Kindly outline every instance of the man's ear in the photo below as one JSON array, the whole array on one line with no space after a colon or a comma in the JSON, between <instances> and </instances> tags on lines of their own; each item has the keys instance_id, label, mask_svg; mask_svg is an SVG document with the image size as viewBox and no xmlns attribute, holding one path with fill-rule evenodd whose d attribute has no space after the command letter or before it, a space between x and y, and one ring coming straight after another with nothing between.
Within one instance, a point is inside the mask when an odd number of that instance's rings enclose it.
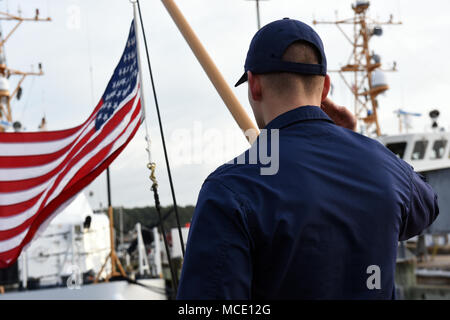
<instances>
[{"instance_id":1,"label":"man's ear","mask_svg":"<svg viewBox=\"0 0 450 320\"><path fill-rule=\"evenodd\" d=\"M325 77L324 83L324 87L322 93L322 98L321 102L323 102L327 97L329 93L331 85L331 81L329 76L328 73Z\"/></svg>"},{"instance_id":2,"label":"man's ear","mask_svg":"<svg viewBox=\"0 0 450 320\"><path fill-rule=\"evenodd\" d=\"M255 101L260 101L262 97L261 82L261 80L259 76L254 74L250 71L248 71L248 79L249 87L252 99Z\"/></svg>"}]
</instances>

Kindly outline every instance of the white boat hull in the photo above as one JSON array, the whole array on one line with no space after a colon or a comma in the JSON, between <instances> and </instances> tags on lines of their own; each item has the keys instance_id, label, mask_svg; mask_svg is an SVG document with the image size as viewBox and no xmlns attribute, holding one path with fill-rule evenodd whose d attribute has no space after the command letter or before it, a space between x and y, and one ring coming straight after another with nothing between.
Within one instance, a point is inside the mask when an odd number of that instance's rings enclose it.
<instances>
[{"instance_id":1,"label":"white boat hull","mask_svg":"<svg viewBox=\"0 0 450 320\"><path fill-rule=\"evenodd\" d=\"M31 290L19 292L11 292L0 295L0 300L166 300L166 295L153 291L138 285L128 283L127 281L114 281L112 282L95 284L83 285L78 289L58 288ZM139 283L149 286L158 288L164 292L165 285L163 279L147 279L145 280L139 280Z\"/></svg>"}]
</instances>

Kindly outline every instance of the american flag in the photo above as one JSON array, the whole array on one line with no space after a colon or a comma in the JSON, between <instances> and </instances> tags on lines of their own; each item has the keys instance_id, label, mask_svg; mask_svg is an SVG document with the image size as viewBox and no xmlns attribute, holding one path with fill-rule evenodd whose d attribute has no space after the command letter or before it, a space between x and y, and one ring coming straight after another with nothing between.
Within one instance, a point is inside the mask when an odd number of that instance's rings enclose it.
<instances>
[{"instance_id":1,"label":"american flag","mask_svg":"<svg viewBox=\"0 0 450 320\"><path fill-rule=\"evenodd\" d=\"M0 268L8 267L16 261L21 252L50 222L52 218L60 212L117 157L133 137L138 129L143 118L141 99L137 47L134 21L131 26L125 50L99 103L88 119L81 125L70 129L59 131L20 133L0 133Z\"/></svg>"}]
</instances>

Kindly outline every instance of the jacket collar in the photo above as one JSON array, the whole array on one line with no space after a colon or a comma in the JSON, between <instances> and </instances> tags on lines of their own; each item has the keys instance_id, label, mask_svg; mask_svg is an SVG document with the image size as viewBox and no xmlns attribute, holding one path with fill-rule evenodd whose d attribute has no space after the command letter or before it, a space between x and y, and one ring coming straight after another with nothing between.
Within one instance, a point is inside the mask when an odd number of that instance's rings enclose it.
<instances>
[{"instance_id":1,"label":"jacket collar","mask_svg":"<svg viewBox=\"0 0 450 320\"><path fill-rule=\"evenodd\" d=\"M297 108L280 115L271 121L266 125L265 129L281 129L291 125L295 123L304 121L313 120L321 120L329 122L334 123L328 116L320 107L314 106L302 106Z\"/></svg>"}]
</instances>

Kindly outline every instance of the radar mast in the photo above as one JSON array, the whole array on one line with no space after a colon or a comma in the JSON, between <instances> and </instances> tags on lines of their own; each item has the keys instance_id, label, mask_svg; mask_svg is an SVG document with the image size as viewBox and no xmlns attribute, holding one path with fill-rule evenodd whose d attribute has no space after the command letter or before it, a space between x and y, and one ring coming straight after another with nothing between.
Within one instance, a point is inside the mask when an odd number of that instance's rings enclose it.
<instances>
[{"instance_id":1,"label":"radar mast","mask_svg":"<svg viewBox=\"0 0 450 320\"><path fill-rule=\"evenodd\" d=\"M21 127L20 123L13 123L13 119L11 106L11 102L16 96L19 100L23 92L21 86L27 76L43 76L42 64L38 63L39 72L30 71L26 72L14 69L8 67L6 62L5 47L6 43L23 22L28 21L39 22L46 21L51 21L51 18L40 18L39 9L36 9L34 17L22 17L20 10L16 16L7 12L0 12L0 21L13 21L16 22L14 26L5 36L0 28L0 132L4 132L11 127L18 131ZM12 91L10 90L9 79L12 76L19 76L20 78L16 86Z\"/></svg>"},{"instance_id":2,"label":"radar mast","mask_svg":"<svg viewBox=\"0 0 450 320\"><path fill-rule=\"evenodd\" d=\"M381 130L378 115L378 103L377 96L389 89L383 72L390 71L397 71L395 61L393 66L387 70L382 70L381 57L370 51L369 43L373 36L381 36L383 33L382 25L398 25L403 23L393 21L393 16L391 15L389 20L384 22L376 21L368 16L368 10L370 6L370 1L357 1L351 6L354 13L354 17L348 19L331 21L313 21L313 25L322 24L335 24L344 36L353 47L352 53L346 65L342 66L339 70L329 72L337 72L341 77L346 85L351 91L354 97L354 114L358 118L362 132L368 135L372 135L381 136ZM353 25L353 35L349 36L342 27L342 25ZM345 74L352 74L352 80L348 80L349 76L345 76Z\"/></svg>"}]
</instances>

